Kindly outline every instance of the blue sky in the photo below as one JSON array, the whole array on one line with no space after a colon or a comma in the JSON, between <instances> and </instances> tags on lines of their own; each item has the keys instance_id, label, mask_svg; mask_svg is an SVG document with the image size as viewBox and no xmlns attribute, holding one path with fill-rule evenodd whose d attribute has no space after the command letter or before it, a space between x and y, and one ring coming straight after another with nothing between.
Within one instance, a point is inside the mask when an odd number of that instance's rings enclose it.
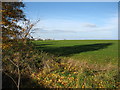
<instances>
[{"instance_id":1,"label":"blue sky","mask_svg":"<svg viewBox=\"0 0 120 90\"><path fill-rule=\"evenodd\" d=\"M35 30L37 31L33 34L32 34L34 38L39 38L39 37L44 39L49 38L59 40L65 39L70 40L89 39L117 39L118 37L118 3L116 2L73 2L75 3L71 2L25 2L26 6L25 11L26 16L33 21L38 20L36 19L40 18L40 22L34 27L36 28L40 28L39 30Z\"/></svg>"}]
</instances>

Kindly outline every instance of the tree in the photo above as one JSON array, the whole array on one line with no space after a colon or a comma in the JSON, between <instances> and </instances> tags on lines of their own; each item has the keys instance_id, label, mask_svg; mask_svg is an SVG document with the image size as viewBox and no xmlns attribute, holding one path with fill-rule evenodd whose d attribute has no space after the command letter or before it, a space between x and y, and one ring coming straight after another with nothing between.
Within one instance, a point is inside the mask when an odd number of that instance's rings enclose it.
<instances>
[{"instance_id":1,"label":"tree","mask_svg":"<svg viewBox=\"0 0 120 90\"><path fill-rule=\"evenodd\" d=\"M26 6L21 2L2 2L2 10L0 11L2 14L2 21L0 23L1 23L2 31L2 39L3 43L2 41L3 53L2 52L3 56L3 63L5 63L4 61L5 56L6 56L8 51L7 50L9 47L14 45L15 43L16 45L15 38L19 37L20 33L21 28L22 29L20 25L17 25L17 22L21 21L25 21L26 19L22 9L23 8ZM13 65L14 66L17 68L18 76L17 84L15 81L10 75L5 72L5 68L6 68L4 64L3 67L3 72L12 79L17 86L18 90L19 89L20 83L20 71L19 64L18 62L14 62L14 61L9 59L9 61L5 62L8 63L10 61ZM10 40L13 39L15 40L11 42ZM18 52L17 54L19 54ZM9 65L11 65L10 63Z\"/></svg>"},{"instance_id":2,"label":"tree","mask_svg":"<svg viewBox=\"0 0 120 90\"><path fill-rule=\"evenodd\" d=\"M27 71L26 69L27 69L31 70L31 66L35 66L34 65L32 61L33 60L32 53L32 48L27 44L28 40L31 36L30 34L32 30L36 30L34 29L33 28L36 23L40 21L38 20L34 23L27 19L26 18L22 9L23 8L25 7L24 3L20 2L3 2L2 5L2 11L1 9L2 15L2 20L1 24L2 28L2 34L3 45L2 43L3 51L2 56L3 66L3 70L4 74L11 78L13 82L14 82L18 89L19 90L20 87L21 75L22 72ZM14 79L13 76L11 76L16 74L17 76L17 81L15 77ZM30 64L32 63L33 65Z\"/></svg>"},{"instance_id":3,"label":"tree","mask_svg":"<svg viewBox=\"0 0 120 90\"><path fill-rule=\"evenodd\" d=\"M1 24L2 30L2 37L3 45L3 49L10 47L13 43L10 43L9 41L11 38L14 39L18 37L19 34L20 36L20 30L22 29L20 25L16 24L20 21L25 21L26 19L24 14L22 8L26 7L25 6L23 2L2 2L2 11L1 9L2 15L2 20Z\"/></svg>"}]
</instances>

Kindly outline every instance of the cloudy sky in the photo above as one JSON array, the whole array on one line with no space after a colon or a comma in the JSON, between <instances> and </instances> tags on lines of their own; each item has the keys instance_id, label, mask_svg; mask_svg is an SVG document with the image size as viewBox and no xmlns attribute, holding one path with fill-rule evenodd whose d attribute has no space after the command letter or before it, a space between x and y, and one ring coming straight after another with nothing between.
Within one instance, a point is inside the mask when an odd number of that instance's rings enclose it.
<instances>
[{"instance_id":1,"label":"cloudy sky","mask_svg":"<svg viewBox=\"0 0 120 90\"><path fill-rule=\"evenodd\" d=\"M40 18L40 22L35 26L35 28L39 28L39 30L36 30L34 34L32 34L34 38L42 38L44 39L49 38L57 40L67 39L68 40L90 39L117 39L118 37L118 3L116 2L73 2L75 3L71 2L25 2L26 5L25 12L28 18L32 20L33 21L38 20L36 19Z\"/></svg>"}]
</instances>

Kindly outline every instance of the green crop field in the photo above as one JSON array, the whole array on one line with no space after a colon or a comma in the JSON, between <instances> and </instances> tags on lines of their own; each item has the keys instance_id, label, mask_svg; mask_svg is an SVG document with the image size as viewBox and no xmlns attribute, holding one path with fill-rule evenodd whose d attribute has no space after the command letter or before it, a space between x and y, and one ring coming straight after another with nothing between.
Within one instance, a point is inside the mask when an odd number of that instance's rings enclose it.
<instances>
[{"instance_id":1,"label":"green crop field","mask_svg":"<svg viewBox=\"0 0 120 90\"><path fill-rule=\"evenodd\" d=\"M62 57L67 57L71 58L75 60L84 61L86 61L90 63L99 63L104 64L108 63L117 64L118 58L118 41L116 40L48 40L44 41L33 41L35 44L37 49L42 50L48 53L50 53L57 56Z\"/></svg>"}]
</instances>

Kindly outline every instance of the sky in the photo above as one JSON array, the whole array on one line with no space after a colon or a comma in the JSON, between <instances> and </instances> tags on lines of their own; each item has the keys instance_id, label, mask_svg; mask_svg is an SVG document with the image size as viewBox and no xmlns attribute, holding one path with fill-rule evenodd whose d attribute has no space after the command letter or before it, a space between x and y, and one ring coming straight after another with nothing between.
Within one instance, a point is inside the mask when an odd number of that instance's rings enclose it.
<instances>
[{"instance_id":1,"label":"sky","mask_svg":"<svg viewBox=\"0 0 120 90\"><path fill-rule=\"evenodd\" d=\"M118 39L118 3L116 2L25 2L26 7L25 9L25 13L27 17L28 18L32 21L34 22L39 19L40 19L40 22L37 23L34 28L39 28L31 35L35 38L39 38L46 39L48 38L58 40L65 40L63 39L70 40L75 40L98 39L98 40L101 39L107 40L108 39Z\"/></svg>"}]
</instances>

